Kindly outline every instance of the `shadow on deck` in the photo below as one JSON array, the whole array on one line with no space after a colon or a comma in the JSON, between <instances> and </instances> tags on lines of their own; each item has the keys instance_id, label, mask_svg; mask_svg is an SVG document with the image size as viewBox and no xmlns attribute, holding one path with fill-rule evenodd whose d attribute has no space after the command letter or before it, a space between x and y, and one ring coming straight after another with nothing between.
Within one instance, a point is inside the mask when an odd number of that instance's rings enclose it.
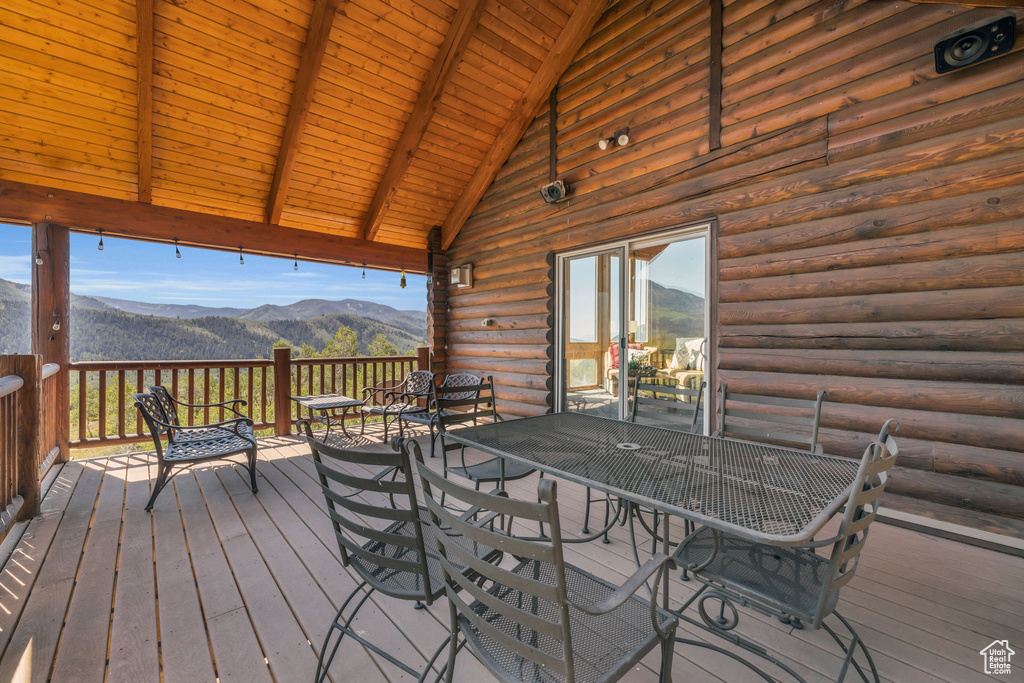
<instances>
[{"instance_id":1,"label":"shadow on deck","mask_svg":"<svg viewBox=\"0 0 1024 683\"><path fill-rule=\"evenodd\" d=\"M30 522L0 578L0 680L109 681L304 681L312 679L318 648L339 604L354 586L353 575L342 567L307 447L298 437L261 440L259 495L247 490L244 469L220 462L177 477L158 499L153 516L143 512L155 466L148 453L66 463L44 502L42 515ZM856 577L844 591L840 611L854 623L873 652L881 674L887 681L985 681L979 650L998 638L1024 648L1024 563L1022 559L890 526L875 525ZM376 595L354 626L407 662L423 662L442 640L448 627L445 601L418 612L408 604ZM771 650L810 681L833 679L841 664L837 651L823 631L795 631L771 618L745 610L738 630ZM626 530L615 527L611 543L567 547L567 560L619 583L634 571ZM703 649L678 644L674 673L676 680L744 681L757 679L741 665ZM343 645L330 674L334 681L405 680L401 672L350 640ZM579 532L583 515L582 488L565 482L559 489L565 533ZM466 650L459 656L456 681L490 680L484 668ZM633 670L630 680L656 681L657 653ZM532 477L509 485L512 496L534 497L536 481ZM674 601L694 591L692 584L673 581ZM386 449L375 435L360 442Z\"/></svg>"}]
</instances>

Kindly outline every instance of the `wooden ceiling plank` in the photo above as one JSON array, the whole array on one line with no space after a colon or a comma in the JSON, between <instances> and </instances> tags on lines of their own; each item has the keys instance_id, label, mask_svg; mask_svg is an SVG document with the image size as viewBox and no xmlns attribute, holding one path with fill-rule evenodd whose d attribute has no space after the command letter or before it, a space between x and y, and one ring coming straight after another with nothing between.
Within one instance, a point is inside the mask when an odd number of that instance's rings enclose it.
<instances>
[{"instance_id":1,"label":"wooden ceiling plank","mask_svg":"<svg viewBox=\"0 0 1024 683\"><path fill-rule=\"evenodd\" d=\"M294 252L301 258L332 263L365 263L369 266L394 269L404 268L413 272L426 272L427 259L425 250L371 242L355 238L344 238L309 230L284 228L274 225L137 202L111 198L0 179L0 217L11 220L55 223L81 230L103 230L105 234L168 242L177 237L183 244L237 251L240 245L246 252L291 258Z\"/></svg>"},{"instance_id":2,"label":"wooden ceiling plank","mask_svg":"<svg viewBox=\"0 0 1024 683\"><path fill-rule=\"evenodd\" d=\"M266 209L267 223L279 223L291 175L298 153L298 146L314 95L316 83L328 44L339 0L316 0L311 19L290 106Z\"/></svg>"},{"instance_id":3,"label":"wooden ceiling plank","mask_svg":"<svg viewBox=\"0 0 1024 683\"><path fill-rule=\"evenodd\" d=\"M153 69L153 0L136 0L136 54L137 88L138 202L152 203L153 108L153 91L152 87Z\"/></svg>"},{"instance_id":4,"label":"wooden ceiling plank","mask_svg":"<svg viewBox=\"0 0 1024 683\"><path fill-rule=\"evenodd\" d=\"M418 147L449 81L455 71L483 13L484 0L463 0L453 20L425 82L413 110L408 119L372 201L363 224L362 235L367 239L373 240L380 228L385 212Z\"/></svg>"},{"instance_id":5,"label":"wooden ceiling plank","mask_svg":"<svg viewBox=\"0 0 1024 683\"><path fill-rule=\"evenodd\" d=\"M607 0L581 0L566 26L520 100L505 126L442 226L442 247L447 250L496 176L501 167L538 113L561 75L571 62L607 6Z\"/></svg>"}]
</instances>

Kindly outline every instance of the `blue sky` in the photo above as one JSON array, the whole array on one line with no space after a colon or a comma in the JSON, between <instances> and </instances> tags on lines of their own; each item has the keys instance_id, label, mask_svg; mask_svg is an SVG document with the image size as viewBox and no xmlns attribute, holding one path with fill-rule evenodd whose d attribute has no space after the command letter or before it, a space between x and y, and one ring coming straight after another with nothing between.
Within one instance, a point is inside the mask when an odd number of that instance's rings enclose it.
<instances>
[{"instance_id":1,"label":"blue sky","mask_svg":"<svg viewBox=\"0 0 1024 683\"><path fill-rule=\"evenodd\" d=\"M366 300L405 310L426 310L426 276L407 274L407 288L399 287L400 273L368 270L363 280L360 269L301 262L298 271L293 270L293 261L244 254L245 265L239 264L238 254L185 247L180 247L182 258L176 260L173 245L142 242L104 237L105 250L97 250L98 236L71 233L71 288L74 294L109 297L154 303L189 304L251 308L265 303L286 304L309 298ZM0 278L22 283L30 283L32 258L30 228L0 224Z\"/></svg>"}]
</instances>

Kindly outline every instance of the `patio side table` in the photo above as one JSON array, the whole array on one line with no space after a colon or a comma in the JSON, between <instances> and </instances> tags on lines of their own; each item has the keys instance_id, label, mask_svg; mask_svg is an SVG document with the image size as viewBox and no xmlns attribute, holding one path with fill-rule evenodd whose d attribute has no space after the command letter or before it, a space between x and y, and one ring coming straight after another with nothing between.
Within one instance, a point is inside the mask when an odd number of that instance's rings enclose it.
<instances>
[{"instance_id":1,"label":"patio side table","mask_svg":"<svg viewBox=\"0 0 1024 683\"><path fill-rule=\"evenodd\" d=\"M322 394L324 395L300 396L292 396L291 400L308 409L310 421L323 423L326 427L325 438L329 435L331 426L336 424L340 425L344 435L348 437L345 421L350 410L364 406L364 401L337 394ZM319 416L314 415L314 411L319 412ZM340 410L341 414L336 413Z\"/></svg>"}]
</instances>

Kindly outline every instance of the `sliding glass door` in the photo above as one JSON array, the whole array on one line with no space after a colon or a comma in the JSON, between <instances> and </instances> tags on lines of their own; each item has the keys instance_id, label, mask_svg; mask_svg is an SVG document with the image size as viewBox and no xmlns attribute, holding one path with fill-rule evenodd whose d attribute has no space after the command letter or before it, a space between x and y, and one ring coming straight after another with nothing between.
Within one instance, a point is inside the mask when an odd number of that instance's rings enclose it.
<instances>
[{"instance_id":1,"label":"sliding glass door","mask_svg":"<svg viewBox=\"0 0 1024 683\"><path fill-rule=\"evenodd\" d=\"M707 358L708 322L707 318L708 248L707 225L641 240L625 241L596 250L570 252L557 259L557 299L556 410L581 412L621 419L629 414L629 387L639 373L650 378L651 383L696 389L703 380Z\"/></svg>"}]
</instances>

